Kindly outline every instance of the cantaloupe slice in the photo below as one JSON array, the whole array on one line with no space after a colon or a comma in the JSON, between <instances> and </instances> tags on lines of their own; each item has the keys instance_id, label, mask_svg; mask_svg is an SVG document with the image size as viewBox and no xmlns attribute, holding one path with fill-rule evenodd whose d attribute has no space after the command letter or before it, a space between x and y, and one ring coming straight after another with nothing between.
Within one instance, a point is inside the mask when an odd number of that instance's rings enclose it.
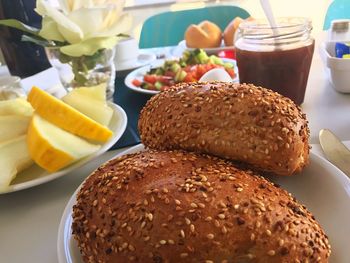
<instances>
[{"instance_id":1,"label":"cantaloupe slice","mask_svg":"<svg viewBox=\"0 0 350 263\"><path fill-rule=\"evenodd\" d=\"M30 92L28 96L28 100L31 104L37 114L38 114L45 119L59 127L69 132L82 137L88 139L101 142L106 142L114 133L106 127L98 123L80 112L62 101L52 96L46 92L36 87L33 87Z\"/></svg>"},{"instance_id":2,"label":"cantaloupe slice","mask_svg":"<svg viewBox=\"0 0 350 263\"><path fill-rule=\"evenodd\" d=\"M63 101L79 111L97 122L107 127L113 115L113 110L107 105L106 100L106 84L102 84L97 86L91 87L82 87L74 89L62 98Z\"/></svg>"},{"instance_id":3,"label":"cantaloupe slice","mask_svg":"<svg viewBox=\"0 0 350 263\"><path fill-rule=\"evenodd\" d=\"M9 140L13 139L21 135L22 135L26 134L31 117L20 115L8 115L6 116L0 116L0 143Z\"/></svg>"},{"instance_id":4,"label":"cantaloupe slice","mask_svg":"<svg viewBox=\"0 0 350 263\"><path fill-rule=\"evenodd\" d=\"M25 169L30 166L33 162L30 157L29 154L26 141L26 135L24 135L11 140L0 143L0 165L1 169L0 176L0 191L4 190L10 185L11 181L15 178L17 173Z\"/></svg>"},{"instance_id":5,"label":"cantaloupe slice","mask_svg":"<svg viewBox=\"0 0 350 263\"><path fill-rule=\"evenodd\" d=\"M41 167L50 172L54 172L67 166L75 161L87 156L97 151L100 147L100 145L91 144L83 139L68 132L47 121L35 113L29 125L27 141L29 152L32 159Z\"/></svg>"}]
</instances>

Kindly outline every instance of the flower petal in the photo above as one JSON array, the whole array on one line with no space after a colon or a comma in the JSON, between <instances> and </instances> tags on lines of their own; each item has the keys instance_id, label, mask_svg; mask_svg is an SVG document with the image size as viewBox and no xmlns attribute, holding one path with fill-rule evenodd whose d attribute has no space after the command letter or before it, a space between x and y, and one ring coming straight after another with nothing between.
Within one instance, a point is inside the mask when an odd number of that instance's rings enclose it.
<instances>
[{"instance_id":1,"label":"flower petal","mask_svg":"<svg viewBox=\"0 0 350 263\"><path fill-rule=\"evenodd\" d=\"M80 9L86 7L93 7L93 3L92 0L71 0L72 3L73 1L71 11L79 10Z\"/></svg>"},{"instance_id":2,"label":"flower petal","mask_svg":"<svg viewBox=\"0 0 350 263\"><path fill-rule=\"evenodd\" d=\"M33 10L37 11L35 12L42 16L46 15L46 9L45 9L43 0L37 0L36 4L36 8Z\"/></svg>"},{"instance_id":3,"label":"flower petal","mask_svg":"<svg viewBox=\"0 0 350 263\"><path fill-rule=\"evenodd\" d=\"M122 10L125 4L125 0L81 0L79 1L75 0L70 0L72 1L82 2L80 7L92 8L93 7L102 7L108 5L120 6ZM76 10L75 8L74 10Z\"/></svg>"},{"instance_id":4,"label":"flower petal","mask_svg":"<svg viewBox=\"0 0 350 263\"><path fill-rule=\"evenodd\" d=\"M65 15L56 9L51 6L46 2L42 0L38 0L37 5L36 12L40 14L40 15L44 17L47 16L53 19L57 24L58 29L59 31L65 39L67 41L70 43L75 43L80 42L83 38L83 33L79 26L73 22Z\"/></svg>"},{"instance_id":5,"label":"flower petal","mask_svg":"<svg viewBox=\"0 0 350 263\"><path fill-rule=\"evenodd\" d=\"M57 0L59 1L59 5L62 10L63 10L65 14L67 14L75 10L80 9L80 8L85 6L85 2L91 0Z\"/></svg>"},{"instance_id":6,"label":"flower petal","mask_svg":"<svg viewBox=\"0 0 350 263\"><path fill-rule=\"evenodd\" d=\"M77 44L74 44L61 47L60 50L63 53L70 56L77 57L85 55L90 56L94 54L97 51L101 49L110 49L114 47L118 41L118 37L105 37L103 38L94 38L83 41Z\"/></svg>"},{"instance_id":7,"label":"flower petal","mask_svg":"<svg viewBox=\"0 0 350 263\"><path fill-rule=\"evenodd\" d=\"M94 37L102 37L115 36L121 33L127 33L130 29L132 25L132 17L128 14L123 14L111 27L104 31L100 32L95 32Z\"/></svg>"},{"instance_id":8,"label":"flower petal","mask_svg":"<svg viewBox=\"0 0 350 263\"><path fill-rule=\"evenodd\" d=\"M60 9L66 14L70 12L70 5L69 7L71 0L58 0L58 4Z\"/></svg>"},{"instance_id":9,"label":"flower petal","mask_svg":"<svg viewBox=\"0 0 350 263\"><path fill-rule=\"evenodd\" d=\"M96 32L100 31L102 25L107 11L103 8L82 8L72 12L68 15L69 19L79 26L83 33L85 39L88 35L91 35L91 32Z\"/></svg>"},{"instance_id":10,"label":"flower petal","mask_svg":"<svg viewBox=\"0 0 350 263\"><path fill-rule=\"evenodd\" d=\"M40 36L48 40L52 40L57 41L64 42L65 40L61 33L58 31L57 24L54 20L49 17L44 17L42 21L42 27L39 33Z\"/></svg>"}]
</instances>

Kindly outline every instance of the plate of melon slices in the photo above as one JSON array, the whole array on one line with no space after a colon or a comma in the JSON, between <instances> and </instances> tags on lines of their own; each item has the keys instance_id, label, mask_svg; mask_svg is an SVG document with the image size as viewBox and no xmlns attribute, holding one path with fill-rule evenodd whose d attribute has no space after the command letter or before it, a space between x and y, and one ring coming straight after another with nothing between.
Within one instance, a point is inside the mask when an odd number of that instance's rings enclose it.
<instances>
[{"instance_id":1,"label":"plate of melon slices","mask_svg":"<svg viewBox=\"0 0 350 263\"><path fill-rule=\"evenodd\" d=\"M8 101L0 101L0 166L2 170L0 177L0 194L18 191L45 183L60 177L78 168L107 151L118 141L126 129L127 119L125 111L119 106L105 100L105 86L92 87L75 89L60 100L34 86L26 98L18 98Z\"/></svg>"}]
</instances>

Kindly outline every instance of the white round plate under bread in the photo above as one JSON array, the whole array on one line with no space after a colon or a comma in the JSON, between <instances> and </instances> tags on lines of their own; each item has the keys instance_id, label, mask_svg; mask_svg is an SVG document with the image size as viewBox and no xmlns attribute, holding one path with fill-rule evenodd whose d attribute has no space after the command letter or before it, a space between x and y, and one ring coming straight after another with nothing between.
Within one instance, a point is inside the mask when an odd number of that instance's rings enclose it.
<instances>
[{"instance_id":1,"label":"white round plate under bread","mask_svg":"<svg viewBox=\"0 0 350 263\"><path fill-rule=\"evenodd\" d=\"M74 170L82 166L91 160L97 157L105 152L113 146L120 138L123 134L126 128L127 122L127 116L124 110L119 106L113 103L107 104L113 109L113 113L112 118L108 127L113 131L113 136L109 141L102 145L100 149L96 152L78 161L63 169L53 173L49 173L35 164L18 174L15 179L11 182L10 186L0 193L1 194L13 192L25 189L39 185L53 180L57 178L61 177Z\"/></svg>"},{"instance_id":2,"label":"white round plate under bread","mask_svg":"<svg viewBox=\"0 0 350 263\"><path fill-rule=\"evenodd\" d=\"M310 155L310 163L300 174L289 177L271 177L270 179L291 193L312 212L325 231L329 238L332 248L332 252L329 263L348 263L350 256L349 246L350 228L350 180L337 168L323 158L311 152ZM78 188L69 201L64 211L59 227L57 249L59 263L83 263L77 244L72 235L71 227L72 225L72 209L76 199ZM139 152L144 150L144 145L137 145L116 156Z\"/></svg>"}]
</instances>

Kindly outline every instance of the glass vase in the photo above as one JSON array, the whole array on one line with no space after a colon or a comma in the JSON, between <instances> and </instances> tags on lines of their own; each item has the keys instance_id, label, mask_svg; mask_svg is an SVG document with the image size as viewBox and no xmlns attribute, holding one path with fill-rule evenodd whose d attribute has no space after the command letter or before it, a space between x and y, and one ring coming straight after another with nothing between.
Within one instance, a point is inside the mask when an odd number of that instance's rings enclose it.
<instances>
[{"instance_id":1,"label":"glass vase","mask_svg":"<svg viewBox=\"0 0 350 263\"><path fill-rule=\"evenodd\" d=\"M78 87L84 87L95 86L104 83L106 84L106 94L108 101L113 99L115 80L114 50L110 49L101 49L91 56L86 56L74 57L66 55L56 48L49 48L47 52L50 63L57 69L61 81L64 87L69 91Z\"/></svg>"}]
</instances>

